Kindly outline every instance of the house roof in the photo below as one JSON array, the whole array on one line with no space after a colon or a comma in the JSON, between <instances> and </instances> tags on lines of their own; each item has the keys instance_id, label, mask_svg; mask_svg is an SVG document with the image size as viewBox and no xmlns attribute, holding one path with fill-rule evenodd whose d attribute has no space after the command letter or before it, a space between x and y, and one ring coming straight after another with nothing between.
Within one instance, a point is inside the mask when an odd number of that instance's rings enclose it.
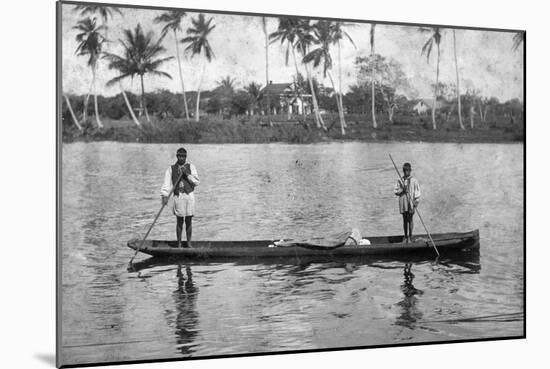
<instances>
[{"instance_id":1,"label":"house roof","mask_svg":"<svg viewBox=\"0 0 550 369\"><path fill-rule=\"evenodd\" d=\"M286 89L288 89L292 87L292 83L271 83L264 87L261 91L261 93L268 93L273 95L277 95L282 94L284 93Z\"/></svg>"},{"instance_id":2,"label":"house roof","mask_svg":"<svg viewBox=\"0 0 550 369\"><path fill-rule=\"evenodd\" d=\"M419 103L423 103L425 105L430 108L433 106L433 98L421 98L416 101L415 106ZM444 101L438 99L436 106L436 108L440 108L448 105L448 103Z\"/></svg>"}]
</instances>

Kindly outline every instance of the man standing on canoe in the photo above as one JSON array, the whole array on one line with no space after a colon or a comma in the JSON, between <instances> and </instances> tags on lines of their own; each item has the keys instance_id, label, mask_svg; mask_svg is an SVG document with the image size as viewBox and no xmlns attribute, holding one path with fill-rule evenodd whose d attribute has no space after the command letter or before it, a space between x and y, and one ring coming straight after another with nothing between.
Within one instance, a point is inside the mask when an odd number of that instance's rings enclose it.
<instances>
[{"instance_id":1,"label":"man standing on canoe","mask_svg":"<svg viewBox=\"0 0 550 369\"><path fill-rule=\"evenodd\" d=\"M184 148L179 148L176 154L177 162L166 170L165 175L164 182L161 189L161 196L163 204L167 204L171 190L174 189L174 201L173 212L177 219L176 235L178 244L178 247L182 247L182 235L183 225L185 222L186 230L187 247L192 247L191 243L192 235L192 220L195 210L195 203L194 188L200 183L197 171L194 165L190 163L186 163L187 153ZM183 178L178 182L180 176Z\"/></svg>"},{"instance_id":2,"label":"man standing on canoe","mask_svg":"<svg viewBox=\"0 0 550 369\"><path fill-rule=\"evenodd\" d=\"M403 165L403 177L398 180L394 188L394 192L399 198L399 209L403 219L403 223L404 237L403 242L408 243L412 241L413 223L413 218L415 210L418 205L421 195L419 183L416 178L411 175L412 169L410 162Z\"/></svg>"}]
</instances>

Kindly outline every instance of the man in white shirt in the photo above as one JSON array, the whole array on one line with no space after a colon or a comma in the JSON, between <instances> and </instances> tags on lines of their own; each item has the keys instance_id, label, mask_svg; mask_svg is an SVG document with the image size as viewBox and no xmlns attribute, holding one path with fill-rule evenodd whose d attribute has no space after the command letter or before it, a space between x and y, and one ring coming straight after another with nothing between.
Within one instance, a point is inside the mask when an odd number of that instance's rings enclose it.
<instances>
[{"instance_id":1,"label":"man in white shirt","mask_svg":"<svg viewBox=\"0 0 550 369\"><path fill-rule=\"evenodd\" d=\"M167 204L170 192L174 189L174 201L173 212L177 219L176 235L177 237L178 247L182 247L181 237L184 223L186 227L186 235L187 241L185 247L192 247L191 243L192 235L192 220L195 210L195 202L194 189L200 183L197 171L194 165L190 163L186 163L187 153L184 148L179 148L176 154L177 162L166 170L165 175L164 182L161 189L161 196L163 204Z\"/></svg>"},{"instance_id":2,"label":"man in white shirt","mask_svg":"<svg viewBox=\"0 0 550 369\"><path fill-rule=\"evenodd\" d=\"M414 223L413 220L415 210L419 203L421 195L419 183L417 179L412 176L412 167L410 163L404 163L403 168L403 177L397 181L394 187L394 194L399 197L399 209L403 219L403 225L404 235L403 242L408 243L412 242L412 236Z\"/></svg>"}]
</instances>

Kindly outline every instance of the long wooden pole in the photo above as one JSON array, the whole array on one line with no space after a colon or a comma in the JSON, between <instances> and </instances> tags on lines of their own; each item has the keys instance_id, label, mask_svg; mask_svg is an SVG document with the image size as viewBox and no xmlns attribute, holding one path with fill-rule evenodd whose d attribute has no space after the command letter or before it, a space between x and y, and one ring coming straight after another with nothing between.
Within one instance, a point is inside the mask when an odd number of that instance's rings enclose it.
<instances>
[{"instance_id":1,"label":"long wooden pole","mask_svg":"<svg viewBox=\"0 0 550 369\"><path fill-rule=\"evenodd\" d=\"M440 256L439 252L432 237L425 224L418 209L417 207L416 212L427 234L438 257ZM404 189L405 187L404 181L403 183L401 177L401 176L397 167L391 155L390 153L389 156L397 173L399 181L402 183ZM406 193L409 204L412 204L412 202L409 194L408 191Z\"/></svg>"},{"instance_id":2,"label":"long wooden pole","mask_svg":"<svg viewBox=\"0 0 550 369\"><path fill-rule=\"evenodd\" d=\"M136 249L134 254L131 259L128 265L132 265L134 259L138 252L139 251L141 250L146 239L150 233L152 229L156 223L160 215L165 207L167 203L163 201L163 203L161 207L155 217L151 225L145 235L140 244ZM182 172L175 184L173 186L167 197L169 199L172 194L181 181L185 172L183 170Z\"/></svg>"}]
</instances>

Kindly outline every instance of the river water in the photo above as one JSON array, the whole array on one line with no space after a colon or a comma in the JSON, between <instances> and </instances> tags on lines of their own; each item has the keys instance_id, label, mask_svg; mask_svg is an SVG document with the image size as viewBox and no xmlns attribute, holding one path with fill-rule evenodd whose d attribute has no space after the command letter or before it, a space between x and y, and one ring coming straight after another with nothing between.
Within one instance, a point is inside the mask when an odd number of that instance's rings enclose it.
<instances>
[{"instance_id":1,"label":"river water","mask_svg":"<svg viewBox=\"0 0 550 369\"><path fill-rule=\"evenodd\" d=\"M197 207L194 222L194 239L231 240L270 239L329 234L355 226L366 236L401 234L402 228L393 189L396 177L388 153L399 163L410 161L423 193L420 209L430 232L481 230L481 250L479 259L466 262L423 260L364 260L355 262L311 263L290 260L284 264L151 262L146 255L136 257L141 267L134 271L126 269L133 252L125 246L129 239L142 236L160 207L159 191L166 168L174 162L175 144L65 143L62 149L62 321L61 360L62 364L187 357L437 341L523 335L524 284L523 263L523 144L379 143L341 142L305 145L276 144L186 145L189 161L196 165L202 182L196 189ZM175 219L167 208L149 238L174 239ZM422 231L417 220L416 232Z\"/></svg>"}]
</instances>

